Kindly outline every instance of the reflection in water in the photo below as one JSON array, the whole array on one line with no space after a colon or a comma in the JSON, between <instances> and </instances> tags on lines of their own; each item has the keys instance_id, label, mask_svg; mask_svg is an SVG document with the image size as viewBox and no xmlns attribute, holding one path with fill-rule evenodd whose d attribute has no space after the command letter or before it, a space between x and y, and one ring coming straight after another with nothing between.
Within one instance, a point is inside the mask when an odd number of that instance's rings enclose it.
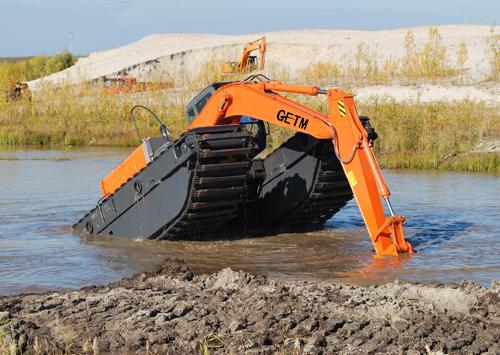
<instances>
[{"instance_id":1,"label":"reflection in water","mask_svg":"<svg viewBox=\"0 0 500 355\"><path fill-rule=\"evenodd\" d=\"M403 255L400 257L372 257L367 260L359 267L355 268L342 274L346 278L350 281L359 284L366 285L383 283L397 278L397 271L402 269L408 262L410 262L413 255Z\"/></svg>"},{"instance_id":2,"label":"reflection in water","mask_svg":"<svg viewBox=\"0 0 500 355\"><path fill-rule=\"evenodd\" d=\"M90 151L0 151L0 294L43 291L49 289L77 288L85 285L106 283L138 271L151 269L165 257L184 259L196 272L210 272L229 267L266 275L278 279L332 280L362 284L383 283L397 278L401 279L449 282L460 282L463 278L471 279L488 286L492 279L500 279L500 247L496 240L499 234L498 222L500 215L498 177L478 174L385 171L392 190L396 212L407 216L406 233L418 251L413 257L395 258L373 258L372 248L356 205L351 203L327 223L324 230L306 234L283 234L269 237L226 241L195 242L191 241L133 241L119 238L91 237L82 238L72 234L68 227L96 204L99 194L99 179L117 164L126 153L122 151Z\"/></svg>"}]
</instances>

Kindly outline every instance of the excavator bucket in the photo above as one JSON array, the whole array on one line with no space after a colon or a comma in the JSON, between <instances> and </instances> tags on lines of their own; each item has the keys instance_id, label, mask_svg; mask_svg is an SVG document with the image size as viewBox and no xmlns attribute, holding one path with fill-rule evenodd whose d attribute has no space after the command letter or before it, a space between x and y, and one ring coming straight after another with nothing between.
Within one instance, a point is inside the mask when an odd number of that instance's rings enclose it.
<instances>
[{"instance_id":1,"label":"excavator bucket","mask_svg":"<svg viewBox=\"0 0 500 355\"><path fill-rule=\"evenodd\" d=\"M241 82L212 84L195 97L187 106L188 125L184 133L175 141L170 141L165 125L159 124L163 136L145 139L137 149L101 181L102 196L97 205L73 226L76 232L119 236L131 238L168 239L216 239L230 236L263 235L276 233L280 231L297 232L319 229L355 196L377 255L396 255L413 252L410 244L405 241L402 226L404 217L394 215L388 199L389 193L375 159L371 146L376 135L367 118L357 116L352 97L342 91L324 90L314 87L288 86L277 82L249 80ZM331 109L329 116L322 114L280 95L279 91L328 96ZM264 158L259 155L265 149L268 130L264 122L276 124L297 131L293 136ZM384 198L389 205L391 216L386 218L382 205Z\"/></svg>"}]
</instances>

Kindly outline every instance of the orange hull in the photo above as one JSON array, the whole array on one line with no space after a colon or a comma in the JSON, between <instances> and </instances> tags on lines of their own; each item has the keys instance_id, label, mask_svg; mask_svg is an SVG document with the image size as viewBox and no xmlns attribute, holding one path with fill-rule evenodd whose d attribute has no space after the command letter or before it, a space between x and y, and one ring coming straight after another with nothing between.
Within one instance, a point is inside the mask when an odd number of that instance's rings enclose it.
<instances>
[{"instance_id":1,"label":"orange hull","mask_svg":"<svg viewBox=\"0 0 500 355\"><path fill-rule=\"evenodd\" d=\"M145 142L138 147L110 173L101 180L101 188L102 196L105 198L112 194L132 177L146 167L150 160L149 156L145 148Z\"/></svg>"}]
</instances>

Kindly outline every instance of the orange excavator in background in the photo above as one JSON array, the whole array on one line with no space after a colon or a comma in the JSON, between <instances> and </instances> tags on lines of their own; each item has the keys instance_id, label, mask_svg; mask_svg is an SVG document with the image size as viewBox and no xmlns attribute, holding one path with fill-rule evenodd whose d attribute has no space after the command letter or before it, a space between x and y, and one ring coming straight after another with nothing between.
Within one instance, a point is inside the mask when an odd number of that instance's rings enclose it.
<instances>
[{"instance_id":1,"label":"orange excavator in background","mask_svg":"<svg viewBox=\"0 0 500 355\"><path fill-rule=\"evenodd\" d=\"M225 236L269 235L282 231L295 232L319 229L354 196L359 208L377 255L398 255L413 252L412 246L405 239L403 229L404 217L395 215L390 200L390 193L374 154L373 144L377 136L367 117L359 116L352 95L338 88L324 89L317 86L297 86L269 80L261 75L254 75L245 80L228 83L215 83L206 88L187 105L188 126L177 140L172 140L166 127L155 114L143 106L134 107L131 115L139 137L134 111L139 108L147 109L158 122L162 136L142 139L142 144L101 181L102 197L97 206L74 225L76 232L153 239L216 239ZM265 149L270 123L297 133L263 159L259 154ZM326 114L311 109L281 94L290 93L326 97L329 108ZM383 202L389 211L386 215Z\"/></svg>"},{"instance_id":2,"label":"orange excavator in background","mask_svg":"<svg viewBox=\"0 0 500 355\"><path fill-rule=\"evenodd\" d=\"M264 69L265 61L265 57L267 45L266 37L262 37L246 44L239 62L233 62L229 61L222 64L222 73L224 74L239 73L250 72L257 69L262 70ZM256 56L252 56L251 53L259 49L259 58Z\"/></svg>"},{"instance_id":3,"label":"orange excavator in background","mask_svg":"<svg viewBox=\"0 0 500 355\"><path fill-rule=\"evenodd\" d=\"M101 89L101 93L120 94L125 94L137 92L150 91L170 89L175 87L175 84L172 82L139 82L136 78L132 77L125 77L109 78L105 77L101 80L103 85Z\"/></svg>"}]
</instances>

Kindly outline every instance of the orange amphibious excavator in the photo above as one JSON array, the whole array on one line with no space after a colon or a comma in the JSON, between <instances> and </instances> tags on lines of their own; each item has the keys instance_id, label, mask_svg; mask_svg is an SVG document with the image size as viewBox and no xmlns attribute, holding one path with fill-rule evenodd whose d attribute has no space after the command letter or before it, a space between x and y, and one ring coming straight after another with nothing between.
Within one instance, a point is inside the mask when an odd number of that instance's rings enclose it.
<instances>
[{"instance_id":1,"label":"orange amphibious excavator","mask_svg":"<svg viewBox=\"0 0 500 355\"><path fill-rule=\"evenodd\" d=\"M184 133L174 142L165 127L155 115L160 125L161 137L143 139L143 143L113 171L103 179L101 185L103 196L96 207L73 226L79 232L157 239L197 239L218 238L224 235L260 235L286 231L292 232L318 229L354 196L359 207L377 255L396 255L413 252L411 245L405 239L402 226L406 218L394 214L390 201L390 193L373 152L372 145L377 136L367 117L358 116L352 95L338 88L322 89L316 86L299 86L282 84L259 75L252 76L244 81L212 84L195 97L187 106L188 125ZM295 135L266 157L260 159L259 154L265 147L268 131L265 122L296 131ZM325 95L329 105L328 114L317 112L290 99L279 93L294 93L314 96ZM387 205L388 215L384 211L383 202Z\"/></svg>"},{"instance_id":2,"label":"orange amphibious excavator","mask_svg":"<svg viewBox=\"0 0 500 355\"><path fill-rule=\"evenodd\" d=\"M248 72L258 69L263 71L265 63L265 57L267 45L266 37L262 37L246 44L239 62L227 62L222 64L222 73L225 74ZM252 56L251 53L259 49L259 58L256 56Z\"/></svg>"}]
</instances>

